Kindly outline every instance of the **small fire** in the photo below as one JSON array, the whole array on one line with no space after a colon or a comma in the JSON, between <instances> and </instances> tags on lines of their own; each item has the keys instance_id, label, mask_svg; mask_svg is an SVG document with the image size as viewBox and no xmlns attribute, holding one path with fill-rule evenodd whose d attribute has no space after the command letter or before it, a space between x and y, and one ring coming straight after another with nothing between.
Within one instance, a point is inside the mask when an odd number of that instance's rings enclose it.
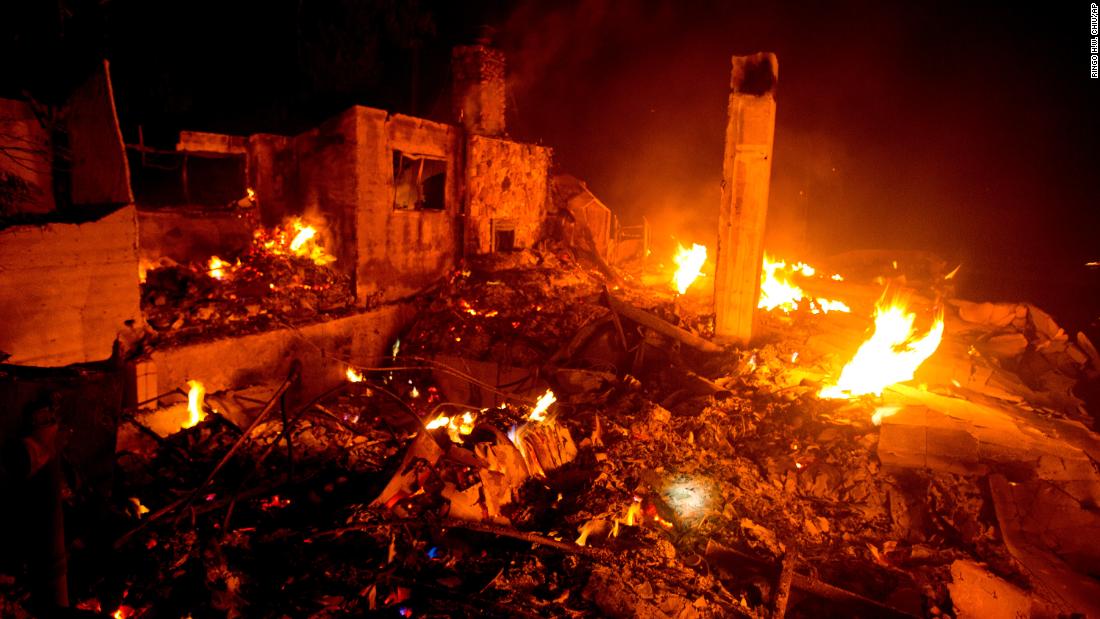
<instances>
[{"instance_id":1,"label":"small fire","mask_svg":"<svg viewBox=\"0 0 1100 619\"><path fill-rule=\"evenodd\" d=\"M694 244L689 250L680 243L677 252L673 259L678 267L673 279L673 283L680 294L684 294L691 285L701 274L700 270L706 261L708 251L704 245Z\"/></svg>"},{"instance_id":2,"label":"small fire","mask_svg":"<svg viewBox=\"0 0 1100 619\"><path fill-rule=\"evenodd\" d=\"M476 412L468 411L460 415L450 416L442 415L424 425L427 430L433 430L441 428L446 428L450 440L455 443L462 443L462 437L471 434L475 426L478 416Z\"/></svg>"},{"instance_id":3,"label":"small fire","mask_svg":"<svg viewBox=\"0 0 1100 619\"><path fill-rule=\"evenodd\" d=\"M203 384L196 380L189 380L187 384L189 388L188 395L188 406L189 418L180 426L185 429L193 427L207 417L203 407L204 406L205 388Z\"/></svg>"},{"instance_id":4,"label":"small fire","mask_svg":"<svg viewBox=\"0 0 1100 619\"><path fill-rule=\"evenodd\" d=\"M346 377L349 382L356 383L361 382L366 378L354 368L349 365L346 370Z\"/></svg>"},{"instance_id":5,"label":"small fire","mask_svg":"<svg viewBox=\"0 0 1100 619\"><path fill-rule=\"evenodd\" d=\"M787 265L785 261L772 259L765 253L762 266L760 295L757 308L769 311L778 308L786 312L796 311L804 295L800 287L790 283L785 276L781 276L778 272L787 270Z\"/></svg>"},{"instance_id":6,"label":"small fire","mask_svg":"<svg viewBox=\"0 0 1100 619\"><path fill-rule=\"evenodd\" d=\"M290 244L291 251L298 255L302 255L301 250L304 245L315 237L317 232L314 227L302 224L300 220L294 223L297 233Z\"/></svg>"},{"instance_id":7,"label":"small fire","mask_svg":"<svg viewBox=\"0 0 1100 619\"><path fill-rule=\"evenodd\" d=\"M785 261L772 258L765 254L762 263L760 295L757 308L769 311L777 308L786 313L798 310L802 302L806 301L804 291L789 280L789 276L798 273L805 277L814 277L817 269L801 261L789 266ZM833 311L847 313L851 311L848 305L840 301L819 297L809 299L809 308L812 314L827 313ZM844 281L838 273L829 278L838 281Z\"/></svg>"},{"instance_id":8,"label":"small fire","mask_svg":"<svg viewBox=\"0 0 1100 619\"><path fill-rule=\"evenodd\" d=\"M917 368L936 351L941 341L944 330L943 309L938 309L932 325L927 333L918 338L914 326L916 315L908 311L906 297L894 294L888 301L885 293L876 305L874 332L860 347L853 358L843 369L837 383L823 387L818 396L825 398L847 398L870 394L881 395L883 389L892 384L912 379Z\"/></svg>"},{"instance_id":9,"label":"small fire","mask_svg":"<svg viewBox=\"0 0 1100 619\"><path fill-rule=\"evenodd\" d=\"M208 262L208 274L215 279L222 280L226 274L226 269L231 267L230 263L224 261L217 256L212 256Z\"/></svg>"},{"instance_id":10,"label":"small fire","mask_svg":"<svg viewBox=\"0 0 1100 619\"><path fill-rule=\"evenodd\" d=\"M535 406L527 417L528 420L539 422L544 422L547 418L545 413L550 406L556 402L556 397L552 390L548 389L537 401Z\"/></svg>"},{"instance_id":11,"label":"small fire","mask_svg":"<svg viewBox=\"0 0 1100 619\"><path fill-rule=\"evenodd\" d=\"M333 263L337 259L328 253L321 243L318 229L314 226L305 223L301 218L296 217L289 220L285 225L270 232L263 230L257 230L255 234L257 243L270 253L277 255L290 254L306 258L321 266Z\"/></svg>"}]
</instances>

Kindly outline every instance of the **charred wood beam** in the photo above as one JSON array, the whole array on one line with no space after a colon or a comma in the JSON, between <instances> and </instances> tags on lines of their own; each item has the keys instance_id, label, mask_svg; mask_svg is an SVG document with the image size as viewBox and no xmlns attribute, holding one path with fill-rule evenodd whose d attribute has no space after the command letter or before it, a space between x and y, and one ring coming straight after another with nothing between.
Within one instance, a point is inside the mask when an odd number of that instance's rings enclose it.
<instances>
[{"instance_id":1,"label":"charred wood beam","mask_svg":"<svg viewBox=\"0 0 1100 619\"><path fill-rule=\"evenodd\" d=\"M607 293L605 300L608 306L612 311L654 331L703 352L718 353L724 349L712 342L668 322L654 315L639 309L620 300Z\"/></svg>"}]
</instances>

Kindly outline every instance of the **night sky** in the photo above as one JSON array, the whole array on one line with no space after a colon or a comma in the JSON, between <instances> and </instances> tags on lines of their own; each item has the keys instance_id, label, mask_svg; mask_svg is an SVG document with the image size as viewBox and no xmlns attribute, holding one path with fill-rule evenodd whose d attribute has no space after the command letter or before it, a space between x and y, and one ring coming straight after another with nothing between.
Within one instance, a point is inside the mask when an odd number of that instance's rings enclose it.
<instances>
[{"instance_id":1,"label":"night sky","mask_svg":"<svg viewBox=\"0 0 1100 619\"><path fill-rule=\"evenodd\" d=\"M61 79L102 54L111 60L124 132L131 141L141 123L149 140L173 143L179 128L235 133L300 131L353 103L446 119L449 48L472 40L483 23L496 27L496 43L509 54L510 130L515 138L553 146L558 167L581 178L628 223L643 214L682 240L712 243L720 186L730 55L774 50L779 56L778 114L768 246L784 255L803 259L861 248L928 249L963 265L961 288L975 298L1032 299L1065 321L1082 326L1100 313L1100 272L1084 268L1085 261L1100 259L1097 149L1100 80L1089 80L1089 3L805 3L583 1L577 2L413 2L336 0L64 1L51 3L15 0L0 15L4 58L33 59L16 63L0 85L6 95L28 90L47 100Z\"/></svg>"}]
</instances>

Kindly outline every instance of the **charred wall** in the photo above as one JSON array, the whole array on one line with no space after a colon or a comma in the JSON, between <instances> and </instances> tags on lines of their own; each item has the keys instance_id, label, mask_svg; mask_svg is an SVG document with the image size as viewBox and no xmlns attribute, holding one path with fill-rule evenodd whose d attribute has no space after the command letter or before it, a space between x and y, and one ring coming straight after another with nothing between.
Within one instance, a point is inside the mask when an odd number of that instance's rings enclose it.
<instances>
[{"instance_id":1,"label":"charred wall","mask_svg":"<svg viewBox=\"0 0 1100 619\"><path fill-rule=\"evenodd\" d=\"M542 222L548 210L549 195L549 173L552 152L550 148L487 137L471 136L466 150L468 159L466 183L468 214L466 237L466 250L472 253L482 253L528 247L537 242Z\"/></svg>"}]
</instances>

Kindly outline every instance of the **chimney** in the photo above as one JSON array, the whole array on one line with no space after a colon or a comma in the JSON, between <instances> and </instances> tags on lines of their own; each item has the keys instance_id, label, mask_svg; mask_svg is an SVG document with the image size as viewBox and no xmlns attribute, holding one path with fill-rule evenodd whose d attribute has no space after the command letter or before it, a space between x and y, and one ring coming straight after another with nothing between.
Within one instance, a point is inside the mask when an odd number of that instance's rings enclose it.
<instances>
[{"instance_id":1,"label":"chimney","mask_svg":"<svg viewBox=\"0 0 1100 619\"><path fill-rule=\"evenodd\" d=\"M452 53L453 108L455 121L466 129L470 134L488 136L503 136L505 132L505 55L491 46L491 29L485 27L474 45L455 47Z\"/></svg>"}]
</instances>

